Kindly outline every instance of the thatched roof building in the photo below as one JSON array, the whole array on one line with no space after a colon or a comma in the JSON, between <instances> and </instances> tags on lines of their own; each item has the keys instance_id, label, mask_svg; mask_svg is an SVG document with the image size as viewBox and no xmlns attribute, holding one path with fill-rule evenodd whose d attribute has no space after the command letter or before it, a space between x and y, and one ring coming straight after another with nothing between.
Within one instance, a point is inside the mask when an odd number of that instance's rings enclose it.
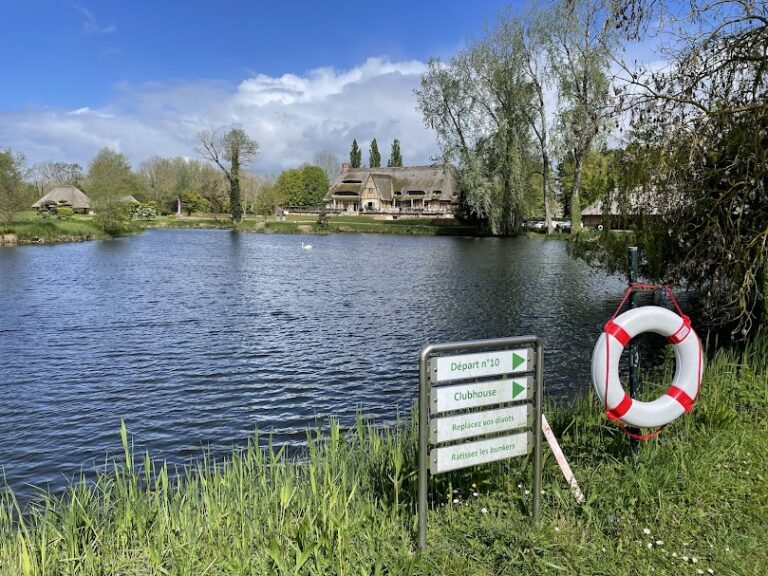
<instances>
[{"instance_id":1,"label":"thatched roof building","mask_svg":"<svg viewBox=\"0 0 768 576\"><path fill-rule=\"evenodd\" d=\"M40 208L46 205L53 204L70 207L77 211L88 211L91 207L91 201L89 197L76 187L72 186L61 186L53 189L33 204L32 208Z\"/></svg>"},{"instance_id":2,"label":"thatched roof building","mask_svg":"<svg viewBox=\"0 0 768 576\"><path fill-rule=\"evenodd\" d=\"M345 164L342 171L332 184L324 200L328 208L352 212L363 211L418 211L448 213L454 210L458 202L458 178L456 169L450 165L373 168L350 168Z\"/></svg>"}]
</instances>

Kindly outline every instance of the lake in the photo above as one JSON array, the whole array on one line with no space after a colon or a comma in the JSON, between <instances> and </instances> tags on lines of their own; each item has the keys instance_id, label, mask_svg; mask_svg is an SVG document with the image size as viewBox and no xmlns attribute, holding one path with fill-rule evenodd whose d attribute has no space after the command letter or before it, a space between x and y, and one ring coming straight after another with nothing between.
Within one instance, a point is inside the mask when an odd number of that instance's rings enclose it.
<instances>
[{"instance_id":1,"label":"lake","mask_svg":"<svg viewBox=\"0 0 768 576\"><path fill-rule=\"evenodd\" d=\"M244 444L256 429L273 435L276 443L299 445L307 429L333 415L350 425L357 409L386 426L409 411L418 394L418 353L425 343L534 334L544 339L546 395L565 398L590 387L590 355L601 328L620 300L625 282L568 256L565 242L543 240L338 234L323 236L262 235L227 231L151 230L139 236L99 242L0 249L0 347L2 395L0 399L0 465L10 486L25 500L37 485L59 490L75 475L105 462L105 454L120 454L120 420L124 418L138 450L148 449L154 458L181 463L200 455L205 446L218 456ZM301 241L315 245L312 250L301 250Z\"/></svg>"}]
</instances>

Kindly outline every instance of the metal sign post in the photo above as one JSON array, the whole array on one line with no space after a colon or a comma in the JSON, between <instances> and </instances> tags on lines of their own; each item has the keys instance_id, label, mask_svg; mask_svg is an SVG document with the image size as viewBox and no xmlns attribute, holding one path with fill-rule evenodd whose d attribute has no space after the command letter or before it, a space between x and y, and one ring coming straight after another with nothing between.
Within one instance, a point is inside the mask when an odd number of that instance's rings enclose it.
<instances>
[{"instance_id":1,"label":"metal sign post","mask_svg":"<svg viewBox=\"0 0 768 576\"><path fill-rule=\"evenodd\" d=\"M463 468L534 453L534 461L532 517L536 523L540 520L542 449L543 350L540 338L529 336L429 345L423 348L420 355L418 521L419 548L425 548L426 539L428 476Z\"/></svg>"}]
</instances>

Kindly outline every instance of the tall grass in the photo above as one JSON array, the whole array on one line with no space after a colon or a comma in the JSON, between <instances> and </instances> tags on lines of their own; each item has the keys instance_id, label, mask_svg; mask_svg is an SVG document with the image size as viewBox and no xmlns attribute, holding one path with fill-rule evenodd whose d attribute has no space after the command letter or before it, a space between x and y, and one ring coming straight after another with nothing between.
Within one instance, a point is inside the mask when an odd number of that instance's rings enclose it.
<instances>
[{"instance_id":1,"label":"tall grass","mask_svg":"<svg viewBox=\"0 0 768 576\"><path fill-rule=\"evenodd\" d=\"M10 493L5 495L0 506L0 573L16 576L36 575L369 574L690 574L764 574L768 556L763 542L768 519L768 339L763 338L740 352L720 352L708 364L701 401L694 412L667 428L660 437L645 444L637 457L630 456L625 435L605 419L591 396L579 397L570 406L549 407L548 414L587 498L585 506L575 504L550 454L545 450L543 520L539 527L530 520L530 464L523 458L431 478L428 549L420 554L415 548L416 428L412 418L391 429L380 429L360 418L350 431L332 422L327 433L310 435L302 459L289 458L266 439L254 436L247 446L220 461L206 456L177 475L166 465L133 453L128 431L122 426L123 456L92 482L80 481L59 497L44 493L39 501L23 511ZM669 365L651 377L666 380Z\"/></svg>"},{"instance_id":2,"label":"tall grass","mask_svg":"<svg viewBox=\"0 0 768 576\"><path fill-rule=\"evenodd\" d=\"M15 222L9 227L0 227L0 233L16 233L20 241L40 241L49 242L105 238L109 236L90 220L76 218L71 220L45 220L33 219Z\"/></svg>"}]
</instances>

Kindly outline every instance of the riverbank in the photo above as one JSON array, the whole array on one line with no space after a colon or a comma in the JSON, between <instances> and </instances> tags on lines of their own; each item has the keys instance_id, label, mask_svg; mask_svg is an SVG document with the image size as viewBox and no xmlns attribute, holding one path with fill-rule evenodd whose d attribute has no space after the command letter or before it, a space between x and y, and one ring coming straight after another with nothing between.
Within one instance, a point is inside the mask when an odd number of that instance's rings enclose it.
<instances>
[{"instance_id":1,"label":"riverbank","mask_svg":"<svg viewBox=\"0 0 768 576\"><path fill-rule=\"evenodd\" d=\"M235 227L231 221L225 217L216 218L203 216L181 217L167 216L139 224L146 228L190 228L235 229L248 232L299 234L355 233L368 233L422 235L451 235L472 236L478 233L476 227L462 224L452 219L408 218L389 220L378 219L371 216L331 216L319 224L317 215L290 215L283 217L271 217L247 216Z\"/></svg>"},{"instance_id":2,"label":"riverbank","mask_svg":"<svg viewBox=\"0 0 768 576\"><path fill-rule=\"evenodd\" d=\"M530 521L530 481L523 458L439 477L433 483L427 551L416 553L414 509L416 446L413 423L405 423L396 430L379 430L361 423L346 435L334 424L327 436L311 439L305 464L293 462L256 440L224 462L203 461L187 469L178 481L162 463L134 460L127 431L123 430L124 464L100 476L94 485L78 484L60 499L48 496L17 525L18 509L8 496L0 508L0 573L15 576L37 574L431 574L488 576L502 574L762 574L768 555L763 543L768 502L766 455L768 451L768 337L741 353L722 351L708 362L701 400L694 412L669 427L659 439L645 443L636 459L628 455L626 437L604 418L591 397L583 397L568 407L548 410L548 416L588 500L582 507L574 502L552 458L546 455L541 527ZM658 381L668 381L670 365Z\"/></svg>"},{"instance_id":3,"label":"riverbank","mask_svg":"<svg viewBox=\"0 0 768 576\"><path fill-rule=\"evenodd\" d=\"M0 245L30 244L48 244L85 241L110 238L110 236L103 231L90 219L59 220L53 219L49 220L27 219L16 221L10 226L4 227L0 225Z\"/></svg>"},{"instance_id":4,"label":"riverbank","mask_svg":"<svg viewBox=\"0 0 768 576\"><path fill-rule=\"evenodd\" d=\"M461 224L454 220L444 219L413 218L393 220L381 220L368 216L332 216L321 224L315 215L292 215L280 218L272 217L246 216L236 227L225 215L217 218L209 216L163 216L147 221L134 221L130 224L136 232L154 228L191 229L235 229L246 232L293 234L369 233L437 236L438 235L473 236L478 234L476 227ZM105 239L114 237L101 230L89 216L76 216L68 220L51 219L43 220L34 213L24 212L10 226L0 227L0 245L35 244L50 244Z\"/></svg>"}]
</instances>

